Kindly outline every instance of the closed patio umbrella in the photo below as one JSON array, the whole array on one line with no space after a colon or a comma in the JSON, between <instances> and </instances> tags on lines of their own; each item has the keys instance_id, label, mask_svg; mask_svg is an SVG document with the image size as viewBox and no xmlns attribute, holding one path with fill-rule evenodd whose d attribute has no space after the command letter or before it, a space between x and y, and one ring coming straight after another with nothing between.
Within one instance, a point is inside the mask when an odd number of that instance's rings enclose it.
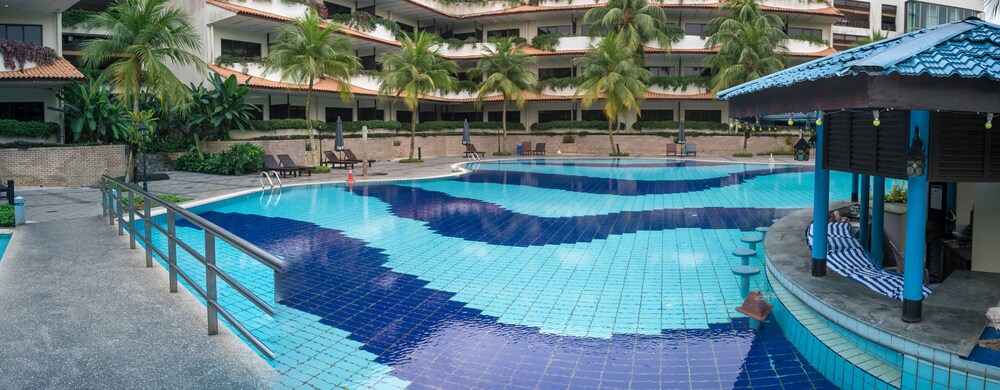
<instances>
[{"instance_id":1,"label":"closed patio umbrella","mask_svg":"<svg viewBox=\"0 0 1000 390\"><path fill-rule=\"evenodd\" d=\"M677 142L678 144L682 144L686 143L685 134L685 125L684 121L680 121L679 124L678 134L677 138Z\"/></svg>"},{"instance_id":2,"label":"closed patio umbrella","mask_svg":"<svg viewBox=\"0 0 1000 390\"><path fill-rule=\"evenodd\" d=\"M470 134L470 128L467 119L464 122L463 126L462 145L466 145L471 143Z\"/></svg>"},{"instance_id":3,"label":"closed patio umbrella","mask_svg":"<svg viewBox=\"0 0 1000 390\"><path fill-rule=\"evenodd\" d=\"M343 124L341 118L338 116L336 124L335 143L335 151L343 151L345 147L344 145L343 132Z\"/></svg>"}]
</instances>

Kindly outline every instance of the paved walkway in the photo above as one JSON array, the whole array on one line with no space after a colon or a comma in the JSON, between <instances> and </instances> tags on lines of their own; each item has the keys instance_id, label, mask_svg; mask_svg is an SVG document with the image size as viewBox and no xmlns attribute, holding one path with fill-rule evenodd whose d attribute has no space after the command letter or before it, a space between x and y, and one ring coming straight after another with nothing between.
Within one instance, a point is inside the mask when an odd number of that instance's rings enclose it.
<instances>
[{"instance_id":1,"label":"paved walkway","mask_svg":"<svg viewBox=\"0 0 1000 390\"><path fill-rule=\"evenodd\" d=\"M100 197L97 188L20 188L17 194L26 198L27 225L17 227L0 266L0 388L76 388L80 387L143 388L269 388L274 374L268 365L224 326L216 336L207 336L205 307L188 292L167 293L167 272L158 266L145 268L143 251L128 249L128 238L116 236L116 229L101 218ZM260 187L256 175L228 177L174 171L168 181L149 182L151 192L176 194L196 199L205 199ZM370 172L372 179L404 179L450 174L452 164L466 160L458 157L428 158L424 164L376 163ZM285 184L345 180L347 171L336 169L332 173L286 179ZM766 158L739 159L741 162L767 162ZM728 158L708 156L698 160L732 160ZM362 181L360 169L354 173ZM777 162L791 162L786 157Z\"/></svg>"}]
</instances>

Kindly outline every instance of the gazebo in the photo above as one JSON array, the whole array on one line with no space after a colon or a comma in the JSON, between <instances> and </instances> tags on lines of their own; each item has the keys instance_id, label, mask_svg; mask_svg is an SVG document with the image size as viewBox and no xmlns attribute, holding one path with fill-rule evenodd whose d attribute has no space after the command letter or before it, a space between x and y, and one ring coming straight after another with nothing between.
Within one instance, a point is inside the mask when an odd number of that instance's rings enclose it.
<instances>
[{"instance_id":1,"label":"gazebo","mask_svg":"<svg viewBox=\"0 0 1000 390\"><path fill-rule=\"evenodd\" d=\"M816 129L814 227L811 274L814 278L826 276L828 223L817 223L828 221L830 169L861 175L861 238L877 266L882 265L885 179L905 179L908 187L902 321L915 323L922 320L923 283L927 242L945 228L936 224L938 214L946 216L955 214L956 183L1000 182L1000 134L992 134L993 112L1000 112L1000 26L974 18L908 33L822 58L720 92L717 97L730 102L730 113L737 121L772 114L815 113ZM984 229L1000 226L1000 214L977 215L977 228L982 218ZM1000 232L977 230L977 236L988 240ZM868 187L872 188L872 213L868 213ZM980 260L1000 263L1000 255L993 258Z\"/></svg>"}]
</instances>

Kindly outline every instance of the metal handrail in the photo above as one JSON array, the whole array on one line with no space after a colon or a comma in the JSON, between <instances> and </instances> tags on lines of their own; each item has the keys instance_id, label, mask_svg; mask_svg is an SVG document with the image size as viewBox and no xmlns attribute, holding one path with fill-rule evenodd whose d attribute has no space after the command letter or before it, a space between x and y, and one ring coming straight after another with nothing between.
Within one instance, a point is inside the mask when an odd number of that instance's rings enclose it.
<instances>
[{"instance_id":1,"label":"metal handrail","mask_svg":"<svg viewBox=\"0 0 1000 390\"><path fill-rule=\"evenodd\" d=\"M285 265L283 261L211 222L183 208L163 200L148 192L127 185L123 182L107 176L101 176L102 206L103 215L109 217L109 224L114 225L118 220L118 234L123 236L126 224L130 237L130 248L135 249L137 238L141 239L146 251L146 267L152 267L152 257L153 253L166 260L170 279L170 292L177 292L178 275L187 282L198 295L205 299L208 310L208 334L213 335L218 333L218 319L220 315L266 357L273 360L274 353L218 303L217 288L219 278L256 306L272 317L276 314L274 307L256 295L216 265L215 242L216 237L275 271L275 300L280 299L277 287L279 273L283 272ZM204 231L205 248L203 255L176 236L176 219L178 215ZM197 285L191 277L177 266L176 255L178 246L206 267L206 285L204 289ZM150 212L153 203L166 209L167 228L154 223ZM168 238L168 254L152 245L152 231L154 227ZM145 196L144 208L137 214L144 223L144 233L139 233L135 227L136 208L135 195ZM124 215L127 209L127 222ZM125 192L129 197L126 202Z\"/></svg>"},{"instance_id":2,"label":"metal handrail","mask_svg":"<svg viewBox=\"0 0 1000 390\"><path fill-rule=\"evenodd\" d=\"M260 175L258 175L258 179L263 190L264 189L268 189L264 185L262 177L267 178L269 188L272 189L275 187L273 182L271 179L271 173L278 182L278 187L283 189L283 184L281 180L277 171L260 171Z\"/></svg>"}]
</instances>

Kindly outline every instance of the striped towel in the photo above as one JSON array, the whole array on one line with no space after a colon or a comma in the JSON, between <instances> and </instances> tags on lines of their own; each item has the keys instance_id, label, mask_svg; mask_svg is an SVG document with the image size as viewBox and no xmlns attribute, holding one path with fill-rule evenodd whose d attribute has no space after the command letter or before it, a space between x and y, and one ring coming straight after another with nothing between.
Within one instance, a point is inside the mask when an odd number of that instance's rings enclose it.
<instances>
[{"instance_id":1,"label":"striped towel","mask_svg":"<svg viewBox=\"0 0 1000 390\"><path fill-rule=\"evenodd\" d=\"M853 280L881 294L897 300L903 300L903 290L904 280L901 274L896 273L876 268L871 258L858 241L850 235L850 225L845 223L830 223L829 227L827 261L828 267L843 276ZM813 240L813 228L811 224L807 230L807 243L811 248ZM925 298L933 291L929 286L923 285L923 297Z\"/></svg>"}]
</instances>

